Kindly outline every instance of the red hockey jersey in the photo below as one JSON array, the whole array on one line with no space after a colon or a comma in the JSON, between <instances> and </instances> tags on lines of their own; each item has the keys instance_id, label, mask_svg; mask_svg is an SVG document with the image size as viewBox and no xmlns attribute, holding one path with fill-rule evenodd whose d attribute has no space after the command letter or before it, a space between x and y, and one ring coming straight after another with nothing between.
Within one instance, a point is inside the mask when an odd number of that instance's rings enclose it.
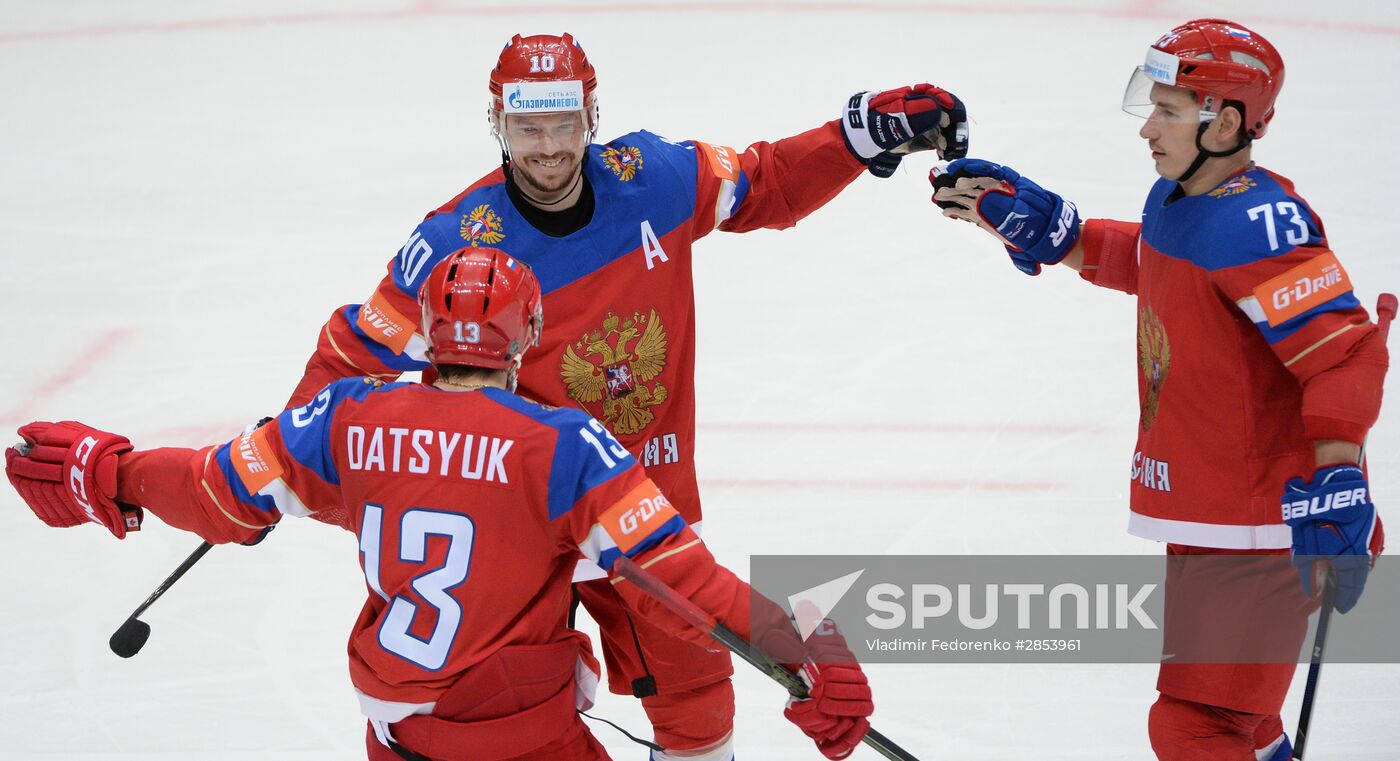
<instances>
[{"instance_id":1,"label":"red hockey jersey","mask_svg":"<svg viewBox=\"0 0 1400 761\"><path fill-rule=\"evenodd\" d=\"M1085 224L1083 277L1093 283L1137 295L1140 429L1132 466L1130 533L1147 538L1194 546L1235 549L1288 548L1292 531L1282 523L1279 502L1287 478L1311 475L1315 468L1314 440L1361 441L1378 414L1388 357L1378 332L1357 299L1345 271L1327 243L1321 223L1288 180L1260 168L1232 175L1205 195L1178 197L1177 183L1161 179L1148 196L1141 225L1092 219Z\"/></svg>"},{"instance_id":2,"label":"red hockey jersey","mask_svg":"<svg viewBox=\"0 0 1400 761\"><path fill-rule=\"evenodd\" d=\"M425 369L424 340L418 333L417 288L438 261L464 246L492 246L530 265L542 284L545 325L541 346L526 354L518 385L522 394L555 405L582 408L597 418L640 460L689 523L698 523L701 514L694 462L695 410L694 375L695 327L691 244L716 229L733 232L789 227L831 199L865 168L844 145L839 123L833 122L775 143L757 142L741 153L695 141L675 143L643 130L589 149L583 170L595 194L595 214L584 228L560 239L535 230L516 210L507 195L502 171L495 171L428 216L413 233L366 302L342 307L328 322L291 402L299 405L334 378L364 375L390 380L407 371Z\"/></svg>"},{"instance_id":3,"label":"red hockey jersey","mask_svg":"<svg viewBox=\"0 0 1400 761\"><path fill-rule=\"evenodd\" d=\"M717 564L635 460L598 422L578 410L544 407L499 389L454 393L419 384L386 384L358 378L333 383L308 402L218 448L151 450L121 456L118 498L144 504L166 522L216 542L245 541L284 515L300 516L343 506L350 510L369 596L349 640L350 672L366 715L387 723L424 711L466 671L504 647L554 644L574 635L565 626L570 598L570 578L580 553L609 571L623 554L633 556L707 612L748 635L749 588ZM705 642L703 635L649 607L653 603L625 584L618 591L647 618L685 638Z\"/></svg>"}]
</instances>

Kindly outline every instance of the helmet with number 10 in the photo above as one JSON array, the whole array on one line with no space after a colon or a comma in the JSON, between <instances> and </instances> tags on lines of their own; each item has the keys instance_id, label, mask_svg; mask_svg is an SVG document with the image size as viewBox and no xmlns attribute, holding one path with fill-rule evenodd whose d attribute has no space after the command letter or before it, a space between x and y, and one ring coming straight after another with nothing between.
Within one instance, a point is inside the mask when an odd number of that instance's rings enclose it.
<instances>
[{"instance_id":1,"label":"helmet with number 10","mask_svg":"<svg viewBox=\"0 0 1400 761\"><path fill-rule=\"evenodd\" d=\"M1124 96L1123 110L1138 116L1151 117L1153 109L1151 91L1154 84L1186 89L1194 93L1200 110L1191 116L1203 124L1214 120L1224 106L1233 105L1241 109L1246 141L1262 137L1274 115L1274 104L1284 82L1284 64L1276 48L1265 38L1237 23L1220 19L1199 19L1184 23L1164 35L1148 50L1146 62L1135 71Z\"/></svg>"},{"instance_id":2,"label":"helmet with number 10","mask_svg":"<svg viewBox=\"0 0 1400 761\"><path fill-rule=\"evenodd\" d=\"M530 267L499 250L481 247L467 247L451 254L433 269L419 292L419 302L422 312L422 331L430 346L429 360L435 365L462 365L496 370L517 368L524 352L539 343L543 323L540 286Z\"/></svg>"},{"instance_id":3,"label":"helmet with number 10","mask_svg":"<svg viewBox=\"0 0 1400 761\"><path fill-rule=\"evenodd\" d=\"M491 102L489 116L492 131L507 158L539 148L544 134L529 134L507 128L507 121L514 116L577 113L580 119L578 137L585 149L596 134L598 118L596 75L583 50L570 33L560 36L548 35L514 36L502 51L490 76Z\"/></svg>"}]
</instances>

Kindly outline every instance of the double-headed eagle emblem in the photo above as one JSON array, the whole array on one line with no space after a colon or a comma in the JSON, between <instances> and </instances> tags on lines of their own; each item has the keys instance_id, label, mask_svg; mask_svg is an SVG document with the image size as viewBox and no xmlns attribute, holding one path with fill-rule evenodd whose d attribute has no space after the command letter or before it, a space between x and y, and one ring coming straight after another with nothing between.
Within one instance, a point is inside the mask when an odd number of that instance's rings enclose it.
<instances>
[{"instance_id":1,"label":"double-headed eagle emblem","mask_svg":"<svg viewBox=\"0 0 1400 761\"><path fill-rule=\"evenodd\" d=\"M639 148L632 146L623 146L619 148L608 147L601 155L601 159L605 167L614 173L621 181L626 182L632 180L643 165L643 157Z\"/></svg>"},{"instance_id":2,"label":"double-headed eagle emblem","mask_svg":"<svg viewBox=\"0 0 1400 761\"><path fill-rule=\"evenodd\" d=\"M1171 352L1167 334L1161 321L1148 305L1139 310L1138 330L1139 362L1145 385L1141 401L1140 425L1144 432L1149 430L1158 413L1161 392L1171 365Z\"/></svg>"},{"instance_id":3,"label":"double-headed eagle emblem","mask_svg":"<svg viewBox=\"0 0 1400 761\"><path fill-rule=\"evenodd\" d=\"M569 397L589 407L601 401L601 422L618 435L630 435L642 431L655 417L652 408L667 400L668 390L659 382L653 382L666 365L667 340L661 320L654 308L645 316L638 312L625 319L609 312L600 329L586 334L565 349L561 362L561 372Z\"/></svg>"},{"instance_id":4,"label":"double-headed eagle emblem","mask_svg":"<svg viewBox=\"0 0 1400 761\"><path fill-rule=\"evenodd\" d=\"M492 210L488 204L481 204L463 217L460 227L460 234L463 239L469 242L473 248L481 245L494 246L504 239L503 224L498 214Z\"/></svg>"}]
</instances>

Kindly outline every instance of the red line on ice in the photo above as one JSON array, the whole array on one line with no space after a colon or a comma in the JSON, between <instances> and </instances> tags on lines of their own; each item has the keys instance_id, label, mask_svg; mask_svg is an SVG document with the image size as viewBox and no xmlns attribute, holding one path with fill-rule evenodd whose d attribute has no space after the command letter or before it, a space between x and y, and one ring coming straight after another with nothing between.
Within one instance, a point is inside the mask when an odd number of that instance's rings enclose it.
<instances>
[{"instance_id":1,"label":"red line on ice","mask_svg":"<svg viewBox=\"0 0 1400 761\"><path fill-rule=\"evenodd\" d=\"M419 0L413 4L390 10L327 12L102 25L0 34L0 44L23 43L54 39L97 38L146 33L162 33L249 28L278 25L409 20L436 17L471 17L534 13L543 14L576 13L608 14L623 13L757 13L788 12L811 13L862 13L882 12L944 16L1051 16L1059 18L1087 18L1180 21L1181 15L1148 0L1138 0L1119 8L1095 9L1066 6L1027 7L1014 5L910 4L883 2L841 2L837 3L756 1L738 5L716 5L694 2L666 4L630 3L495 5L488 7L444 7L440 0ZM1400 36L1400 26L1358 21L1337 21L1249 15L1241 21L1260 27L1288 27L1327 31Z\"/></svg>"},{"instance_id":2,"label":"red line on ice","mask_svg":"<svg viewBox=\"0 0 1400 761\"><path fill-rule=\"evenodd\" d=\"M131 328L114 328L96 337L65 366L43 379L26 398L0 418L2 422L27 422L30 418L30 410L42 402L53 397L73 383L79 376L92 369L93 365L110 355L117 347L129 338L132 332Z\"/></svg>"}]
</instances>

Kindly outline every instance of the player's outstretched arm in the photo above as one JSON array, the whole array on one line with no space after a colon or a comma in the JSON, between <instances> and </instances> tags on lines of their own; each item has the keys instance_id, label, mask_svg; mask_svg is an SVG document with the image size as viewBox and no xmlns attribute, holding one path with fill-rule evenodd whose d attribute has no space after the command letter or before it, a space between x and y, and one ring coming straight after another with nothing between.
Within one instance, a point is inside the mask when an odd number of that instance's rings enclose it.
<instances>
[{"instance_id":1,"label":"player's outstretched arm","mask_svg":"<svg viewBox=\"0 0 1400 761\"><path fill-rule=\"evenodd\" d=\"M254 540L270 521L246 525L216 511L207 499L201 499L200 483L206 457L212 454L213 447L199 450L175 448L135 451L127 438L72 421L57 423L33 422L19 429L26 445L6 450L6 471L12 485L38 517L49 526L70 527L90 522L100 524L119 539L140 527L144 506L171 526L196 533L211 543L246 542Z\"/></svg>"},{"instance_id":2,"label":"player's outstretched arm","mask_svg":"<svg viewBox=\"0 0 1400 761\"><path fill-rule=\"evenodd\" d=\"M171 448L135 451L126 437L102 431L81 423L32 423L19 430L26 443L6 451L6 470L12 484L39 518L51 526L68 527L87 522L99 523L119 538L139 526L143 507L171 526L198 534L209 543L254 543L285 514L303 516L340 503L335 468L326 445L328 428L341 402L373 392L381 384L348 380L323 389L310 403L253 426L223 445L197 449Z\"/></svg>"},{"instance_id":3,"label":"player's outstretched arm","mask_svg":"<svg viewBox=\"0 0 1400 761\"><path fill-rule=\"evenodd\" d=\"M695 144L699 154L695 238L716 228L731 232L745 232L761 228L780 229L790 227L834 198L865 170L883 178L891 175L904 154L931 149L948 159L965 155L968 135L966 109L954 95L933 85L922 84L885 91L856 93L844 103L841 117L809 131L777 141L754 143L741 153L728 148Z\"/></svg>"}]
</instances>

